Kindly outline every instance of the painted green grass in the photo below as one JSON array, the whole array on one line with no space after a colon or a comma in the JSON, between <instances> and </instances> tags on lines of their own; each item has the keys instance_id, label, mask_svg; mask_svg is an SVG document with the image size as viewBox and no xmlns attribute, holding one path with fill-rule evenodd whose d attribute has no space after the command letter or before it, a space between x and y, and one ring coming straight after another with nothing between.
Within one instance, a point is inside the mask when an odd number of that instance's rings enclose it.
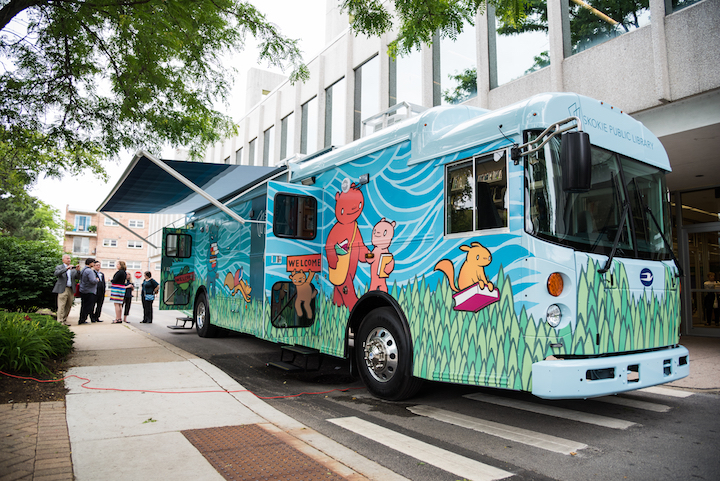
<instances>
[{"instance_id":1,"label":"painted green grass","mask_svg":"<svg viewBox=\"0 0 720 481\"><path fill-rule=\"evenodd\" d=\"M524 308L518 313L514 308L512 284L501 268L495 288L499 290L499 301L476 313L453 311L452 292L444 279L431 289L423 276L404 287L393 286L390 293L398 302L410 325L414 354L413 374L424 379L524 390L532 390L531 365L553 354L592 355L615 352L633 351L676 344L678 340L679 311L680 305L678 288L674 287L671 270L666 268L664 292L657 297L651 292L638 299L632 298L626 273L622 263L615 263L615 287L607 287L603 276L597 272L598 265L591 260L579 276L577 299L578 311L574 328L569 325L557 331L544 322L529 317ZM225 298L212 301L213 323L280 343L297 344L314 348L331 355L343 356L349 311L345 307L333 305L331 297L320 295L316 298L317 319L311 327L286 329L270 326L269 302L254 299L249 304L240 298ZM565 348L554 349L549 346L561 340Z\"/></svg>"}]
</instances>

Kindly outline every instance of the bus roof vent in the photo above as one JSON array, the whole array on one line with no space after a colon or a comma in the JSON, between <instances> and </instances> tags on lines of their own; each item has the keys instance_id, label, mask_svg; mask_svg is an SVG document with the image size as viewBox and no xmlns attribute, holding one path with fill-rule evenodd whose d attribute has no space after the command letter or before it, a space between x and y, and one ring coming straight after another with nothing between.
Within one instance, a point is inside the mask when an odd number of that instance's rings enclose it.
<instances>
[{"instance_id":1,"label":"bus roof vent","mask_svg":"<svg viewBox=\"0 0 720 481\"><path fill-rule=\"evenodd\" d=\"M406 102L401 102L386 110L368 118L362 121L362 125L361 138L393 125L399 122L418 115L427 108Z\"/></svg>"}]
</instances>

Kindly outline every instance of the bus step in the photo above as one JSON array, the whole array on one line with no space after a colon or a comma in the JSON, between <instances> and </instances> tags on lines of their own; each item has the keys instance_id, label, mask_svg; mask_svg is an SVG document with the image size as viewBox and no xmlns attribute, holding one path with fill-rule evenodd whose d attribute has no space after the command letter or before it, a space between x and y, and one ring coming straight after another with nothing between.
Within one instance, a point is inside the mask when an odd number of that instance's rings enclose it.
<instances>
[{"instance_id":1,"label":"bus step","mask_svg":"<svg viewBox=\"0 0 720 481\"><path fill-rule=\"evenodd\" d=\"M191 329L195 326L194 325L195 322L193 317L187 316L189 317L180 317L176 318L176 325L168 325L167 327L170 329ZM186 323L187 323L190 322L190 326L186 328ZM180 322L182 322L182 325L179 325Z\"/></svg>"},{"instance_id":2,"label":"bus step","mask_svg":"<svg viewBox=\"0 0 720 481\"><path fill-rule=\"evenodd\" d=\"M281 361L276 362L272 361L265 364L269 367L274 367L289 372L293 372L302 371L302 368L293 364Z\"/></svg>"},{"instance_id":3,"label":"bus step","mask_svg":"<svg viewBox=\"0 0 720 481\"><path fill-rule=\"evenodd\" d=\"M314 370L319 370L323 359L320 352L315 349L302 346L290 345L281 345L281 354L280 363L296 366L295 361L298 356L303 361L304 367L299 367L305 371L308 371L309 359L313 357L316 358L316 366ZM290 353L290 359L285 359L285 353Z\"/></svg>"}]
</instances>

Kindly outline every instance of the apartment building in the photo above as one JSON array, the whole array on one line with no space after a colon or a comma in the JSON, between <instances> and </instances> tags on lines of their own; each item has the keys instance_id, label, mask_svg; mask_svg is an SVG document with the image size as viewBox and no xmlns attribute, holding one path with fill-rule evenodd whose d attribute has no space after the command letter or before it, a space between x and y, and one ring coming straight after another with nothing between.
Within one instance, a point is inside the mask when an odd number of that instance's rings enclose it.
<instances>
[{"instance_id":1,"label":"apartment building","mask_svg":"<svg viewBox=\"0 0 720 481\"><path fill-rule=\"evenodd\" d=\"M117 262L122 260L126 262L128 270L136 281L142 278L142 273L148 270L153 270L149 260L147 239L150 228L150 214L120 213L108 213L109 217L94 211L73 210L67 205L65 218L68 226L65 232L64 251L79 259L82 265L87 258L94 258L101 261L101 269L109 280L117 269Z\"/></svg>"}]
</instances>

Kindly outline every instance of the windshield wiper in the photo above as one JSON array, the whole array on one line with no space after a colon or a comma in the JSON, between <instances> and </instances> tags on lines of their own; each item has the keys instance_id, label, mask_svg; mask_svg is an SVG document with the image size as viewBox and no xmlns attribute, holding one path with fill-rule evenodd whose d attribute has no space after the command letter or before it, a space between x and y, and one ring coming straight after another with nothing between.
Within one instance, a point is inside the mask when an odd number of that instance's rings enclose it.
<instances>
[{"instance_id":1,"label":"windshield wiper","mask_svg":"<svg viewBox=\"0 0 720 481\"><path fill-rule=\"evenodd\" d=\"M650 216L658 230L660 236L664 242L666 248L670 253L671 257L675 264L679 272L676 275L678 278L683 276L683 270L671 246L663 233L663 230L649 207L645 202L641 193L640 192L636 179L633 179L632 182L634 183L638 200L641 205L641 209Z\"/></svg>"},{"instance_id":2,"label":"windshield wiper","mask_svg":"<svg viewBox=\"0 0 720 481\"><path fill-rule=\"evenodd\" d=\"M597 273L603 274L609 270L617 249L627 215L628 215L630 205L626 200L623 205L623 209L620 221L617 232L615 237L610 255L604 267L598 270Z\"/></svg>"}]
</instances>

